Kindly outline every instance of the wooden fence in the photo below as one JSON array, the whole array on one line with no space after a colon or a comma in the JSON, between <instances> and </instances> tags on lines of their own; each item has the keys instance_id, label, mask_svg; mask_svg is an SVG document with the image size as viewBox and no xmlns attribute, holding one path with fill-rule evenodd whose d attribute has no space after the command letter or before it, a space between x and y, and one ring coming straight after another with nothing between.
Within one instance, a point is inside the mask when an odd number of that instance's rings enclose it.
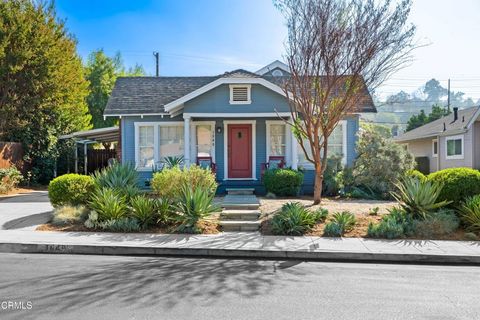
<instances>
[{"instance_id":1,"label":"wooden fence","mask_svg":"<svg viewBox=\"0 0 480 320\"><path fill-rule=\"evenodd\" d=\"M108 164L108 160L113 158L114 160L116 157L116 150L114 149L88 149L87 153L88 157L88 173L92 173L96 170L101 169L107 166Z\"/></svg>"},{"instance_id":2,"label":"wooden fence","mask_svg":"<svg viewBox=\"0 0 480 320\"><path fill-rule=\"evenodd\" d=\"M23 160L23 154L24 156L23 149L21 143L11 142L0 142L0 168L8 168L14 166L18 168L16 169L23 170L24 165Z\"/></svg>"}]
</instances>

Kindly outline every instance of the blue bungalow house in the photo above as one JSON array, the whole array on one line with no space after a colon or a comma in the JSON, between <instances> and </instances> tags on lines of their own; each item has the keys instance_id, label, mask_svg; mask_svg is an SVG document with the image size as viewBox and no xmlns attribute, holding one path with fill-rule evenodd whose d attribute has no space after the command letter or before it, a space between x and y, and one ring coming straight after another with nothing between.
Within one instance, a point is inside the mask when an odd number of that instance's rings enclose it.
<instances>
[{"instance_id":1,"label":"blue bungalow house","mask_svg":"<svg viewBox=\"0 0 480 320\"><path fill-rule=\"evenodd\" d=\"M143 180L148 181L152 175L152 168L158 167L166 156L182 156L186 165L197 163L208 164L214 167L219 185L219 192L224 192L227 187L253 187L258 192L262 192L261 174L267 163L276 161L294 169L303 168L305 172L303 191L308 193L313 191L313 167L305 158L290 129L279 117L290 117L290 109L280 82L289 76L288 66L278 60L253 73L241 69L214 76L190 77L130 77L118 78L104 113L104 117L118 117L120 121L120 140L118 148L119 158L122 162L134 162ZM341 121L330 138L330 154L341 156L345 165L351 165L355 157L355 147L359 125L359 112L376 112L371 96L365 87L363 103L356 108L355 112Z\"/></svg>"}]
</instances>

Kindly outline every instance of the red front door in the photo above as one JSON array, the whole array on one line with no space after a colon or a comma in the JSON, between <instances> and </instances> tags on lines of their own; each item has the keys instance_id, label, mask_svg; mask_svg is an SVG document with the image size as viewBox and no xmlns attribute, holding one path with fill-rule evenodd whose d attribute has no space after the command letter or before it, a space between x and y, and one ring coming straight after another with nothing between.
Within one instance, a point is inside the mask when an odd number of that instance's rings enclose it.
<instances>
[{"instance_id":1,"label":"red front door","mask_svg":"<svg viewBox=\"0 0 480 320\"><path fill-rule=\"evenodd\" d=\"M252 178L252 124L228 124L228 178Z\"/></svg>"}]
</instances>

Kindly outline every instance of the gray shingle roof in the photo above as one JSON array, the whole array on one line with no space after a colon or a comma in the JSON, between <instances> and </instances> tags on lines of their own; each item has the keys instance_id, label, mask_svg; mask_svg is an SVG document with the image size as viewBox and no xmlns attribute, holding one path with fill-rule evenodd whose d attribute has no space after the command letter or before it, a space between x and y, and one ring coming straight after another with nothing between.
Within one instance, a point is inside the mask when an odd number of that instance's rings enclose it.
<instances>
[{"instance_id":1,"label":"gray shingle roof","mask_svg":"<svg viewBox=\"0 0 480 320\"><path fill-rule=\"evenodd\" d=\"M285 77L262 76L242 69L238 69L218 76L194 77L119 77L116 82L114 88L105 108L104 115L109 116L135 114L152 114L165 113L164 106L169 103L178 99L220 78L262 78L279 86L285 81ZM363 93L364 97L363 102L355 112L376 112L372 99L366 88Z\"/></svg>"},{"instance_id":2,"label":"gray shingle roof","mask_svg":"<svg viewBox=\"0 0 480 320\"><path fill-rule=\"evenodd\" d=\"M432 137L439 135L445 135L454 134L465 130L479 109L478 105L477 107L473 107L464 109L458 111L458 119L454 121L454 116L453 112L449 115L439 119L407 132L395 138L394 140L399 142L403 142L420 139ZM444 128L444 123L445 125L445 131Z\"/></svg>"}]
</instances>

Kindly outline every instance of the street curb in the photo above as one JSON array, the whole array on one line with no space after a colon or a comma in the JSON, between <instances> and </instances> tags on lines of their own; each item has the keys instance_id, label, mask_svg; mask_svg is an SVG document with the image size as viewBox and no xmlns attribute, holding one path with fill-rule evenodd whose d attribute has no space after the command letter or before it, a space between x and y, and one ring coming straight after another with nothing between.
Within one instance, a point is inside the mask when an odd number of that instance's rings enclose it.
<instances>
[{"instance_id":1,"label":"street curb","mask_svg":"<svg viewBox=\"0 0 480 320\"><path fill-rule=\"evenodd\" d=\"M480 265L480 256L468 255L415 254L377 253L329 251L296 251L290 250L284 251L280 250L238 249L196 248L180 247L144 247L122 246L56 244L14 243L0 243L0 252L5 253L34 253L57 254L79 254L98 255L141 256L166 256L189 257L216 258L236 258L259 259L286 259L301 260L324 261L367 262L402 263L443 264L462 265L471 264Z\"/></svg>"}]
</instances>

